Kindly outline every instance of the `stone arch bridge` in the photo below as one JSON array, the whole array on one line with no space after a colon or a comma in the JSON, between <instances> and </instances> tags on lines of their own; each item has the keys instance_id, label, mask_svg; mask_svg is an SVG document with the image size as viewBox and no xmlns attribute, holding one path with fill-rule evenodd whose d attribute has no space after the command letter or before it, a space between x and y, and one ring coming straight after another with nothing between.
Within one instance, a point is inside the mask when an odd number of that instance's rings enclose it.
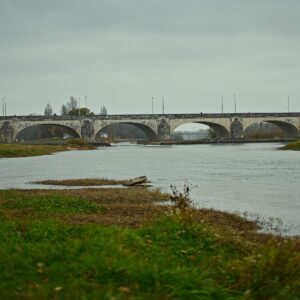
<instances>
[{"instance_id":1,"label":"stone arch bridge","mask_svg":"<svg viewBox=\"0 0 300 300\"><path fill-rule=\"evenodd\" d=\"M250 113L228 114L204 114L146 114L124 115L113 115L78 116L16 116L0 117L0 140L7 142L11 142L17 140L18 134L27 128L38 125L54 125L62 127L72 131L75 136L85 138L90 141L93 141L98 133L106 127L113 124L131 124L141 129L146 135L149 141L157 141L168 140L175 129L183 124L192 123L204 124L212 128L215 132L217 138L228 138L237 139L242 138L245 131L248 127L255 123L266 122L274 124L281 128L287 137L296 137L300 136L300 113Z\"/></svg>"}]
</instances>

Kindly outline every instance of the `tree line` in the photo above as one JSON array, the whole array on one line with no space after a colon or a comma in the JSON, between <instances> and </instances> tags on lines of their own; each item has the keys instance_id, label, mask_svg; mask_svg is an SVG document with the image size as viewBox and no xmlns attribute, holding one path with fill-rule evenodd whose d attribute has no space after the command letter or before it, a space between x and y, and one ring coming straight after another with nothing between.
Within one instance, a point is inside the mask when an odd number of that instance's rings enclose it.
<instances>
[{"instance_id":1,"label":"tree line","mask_svg":"<svg viewBox=\"0 0 300 300\"><path fill-rule=\"evenodd\" d=\"M80 105L79 101L76 97L72 96L68 99L70 100L65 103L67 104L62 104L60 111L60 115L65 116L69 115L70 116L90 116L95 114L91 110L86 107L80 107ZM45 116L49 116L56 115L53 113L53 109L50 103L47 103L44 110L44 114ZM107 115L107 108L103 105L100 109L100 115Z\"/></svg>"}]
</instances>

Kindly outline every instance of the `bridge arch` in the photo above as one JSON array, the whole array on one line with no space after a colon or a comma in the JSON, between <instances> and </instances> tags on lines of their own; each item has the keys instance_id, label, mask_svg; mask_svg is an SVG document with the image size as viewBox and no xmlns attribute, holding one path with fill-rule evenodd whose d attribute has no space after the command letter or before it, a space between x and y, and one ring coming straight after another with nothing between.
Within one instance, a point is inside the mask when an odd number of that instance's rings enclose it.
<instances>
[{"instance_id":1,"label":"bridge arch","mask_svg":"<svg viewBox=\"0 0 300 300\"><path fill-rule=\"evenodd\" d=\"M80 138L80 134L73 128L69 126L61 124L43 123L41 124L33 124L27 125L17 129L14 136L14 140L30 140L30 138L25 138L23 137L30 136L28 137L33 136L33 140L41 138L43 138L43 134L44 136L47 130L50 136L52 133L52 137L63 137L64 133L68 136L72 137L73 138Z\"/></svg>"},{"instance_id":2,"label":"bridge arch","mask_svg":"<svg viewBox=\"0 0 300 300\"><path fill-rule=\"evenodd\" d=\"M275 120L269 119L271 120L263 120L258 122L254 122L251 124L249 124L245 129L244 127L244 132L248 130L247 129L255 123L269 123L277 126L283 133L284 137L299 137L300 135L300 133L297 127L290 123L286 121L279 120Z\"/></svg>"},{"instance_id":3,"label":"bridge arch","mask_svg":"<svg viewBox=\"0 0 300 300\"><path fill-rule=\"evenodd\" d=\"M116 125L130 125L142 131L146 137L147 140L152 141L156 141L157 139L157 135L153 129L146 125L139 123L133 122L129 122L125 121L127 122L116 122L108 124L102 127L96 132L95 136L96 140L101 134L103 132L110 127Z\"/></svg>"},{"instance_id":4,"label":"bridge arch","mask_svg":"<svg viewBox=\"0 0 300 300\"><path fill-rule=\"evenodd\" d=\"M212 121L192 121L186 120L188 121L178 123L172 128L171 133L175 133L173 132L180 126L187 124L202 124L207 126L213 130L216 138L226 138L230 137L230 133L228 129L223 125L216 123Z\"/></svg>"}]
</instances>

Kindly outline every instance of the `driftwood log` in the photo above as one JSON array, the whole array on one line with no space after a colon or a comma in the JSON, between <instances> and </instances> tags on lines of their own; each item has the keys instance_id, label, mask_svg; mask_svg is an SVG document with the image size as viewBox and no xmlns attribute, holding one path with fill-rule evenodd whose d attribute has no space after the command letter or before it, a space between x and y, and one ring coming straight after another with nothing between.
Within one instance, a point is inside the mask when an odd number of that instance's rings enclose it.
<instances>
[{"instance_id":1,"label":"driftwood log","mask_svg":"<svg viewBox=\"0 0 300 300\"><path fill-rule=\"evenodd\" d=\"M128 180L125 184L122 185L125 186L131 186L144 184L149 182L146 176L141 176L139 177Z\"/></svg>"}]
</instances>

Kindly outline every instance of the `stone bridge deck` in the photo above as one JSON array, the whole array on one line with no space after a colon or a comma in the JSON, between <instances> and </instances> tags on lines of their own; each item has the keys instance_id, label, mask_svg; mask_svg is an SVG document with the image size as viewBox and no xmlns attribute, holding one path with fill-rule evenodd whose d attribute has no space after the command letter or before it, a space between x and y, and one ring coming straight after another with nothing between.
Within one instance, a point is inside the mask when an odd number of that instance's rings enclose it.
<instances>
[{"instance_id":1,"label":"stone bridge deck","mask_svg":"<svg viewBox=\"0 0 300 300\"><path fill-rule=\"evenodd\" d=\"M34 121L41 120L78 120L78 118L83 118L87 117L93 119L142 119L161 118L163 117L171 119L192 118L230 118L237 117L241 118L256 117L254 118L261 117L261 118L268 117L300 117L300 112L289 112L291 113L283 112L262 112L264 113L256 112L248 112L244 113L186 113L164 114L117 114L107 115L73 116L65 115L67 116L55 115L49 116L37 115L33 115L15 116L17 115L2 117L4 116L0 116L0 120L10 120L14 119L23 120L30 120Z\"/></svg>"},{"instance_id":2,"label":"stone bridge deck","mask_svg":"<svg viewBox=\"0 0 300 300\"><path fill-rule=\"evenodd\" d=\"M217 137L232 138L242 138L245 130L254 123L265 122L271 123L276 125L284 131L286 137L298 137L300 134L300 113L279 113L275 112L263 113L252 113L226 113L222 114L218 113L197 113L175 114L135 114L113 115L75 116L16 116L0 117L0 139L7 141L12 141L17 139L20 132L27 128L38 125L54 125L66 128L70 130L78 137L84 137L92 141L101 130L108 126L121 123L134 125L144 131L149 140L156 141L168 140L175 129L183 124L192 123L196 123L205 124L211 127L215 132Z\"/></svg>"}]
</instances>

